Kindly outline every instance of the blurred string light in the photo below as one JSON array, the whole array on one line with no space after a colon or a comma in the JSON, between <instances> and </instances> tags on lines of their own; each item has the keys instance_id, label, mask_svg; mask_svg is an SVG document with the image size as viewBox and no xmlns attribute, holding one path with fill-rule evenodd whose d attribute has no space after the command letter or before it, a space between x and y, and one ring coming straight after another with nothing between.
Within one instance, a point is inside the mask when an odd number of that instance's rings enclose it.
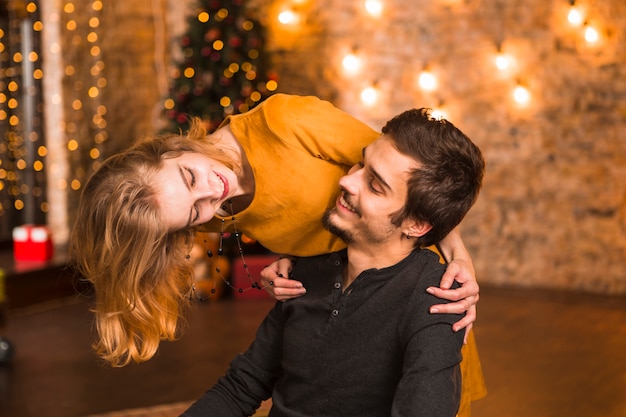
<instances>
[{"instance_id":1,"label":"blurred string light","mask_svg":"<svg viewBox=\"0 0 626 417\"><path fill-rule=\"evenodd\" d=\"M510 66L510 58L506 55L500 52L496 55L495 62L496 67L500 70L503 71L507 70Z\"/></svg>"},{"instance_id":2,"label":"blurred string light","mask_svg":"<svg viewBox=\"0 0 626 417\"><path fill-rule=\"evenodd\" d=\"M103 148L108 139L107 126L107 108L102 98L103 92L109 83L105 75L105 65L100 44L101 38L101 15L103 11L103 1L93 0L88 3L80 3L75 0L66 2L63 7L63 19L66 31L73 33L72 42L74 47L86 51L84 63L79 66L72 62L65 66L65 76L73 85L73 95L66 100L70 105L65 126L66 144L68 155L70 175L67 185L73 191L81 190L87 176L100 166L104 155ZM84 161L92 161L89 167ZM88 119L89 123L85 125L84 121Z\"/></svg>"},{"instance_id":3,"label":"blurred string light","mask_svg":"<svg viewBox=\"0 0 626 417\"><path fill-rule=\"evenodd\" d=\"M361 69L362 65L362 58L358 55L356 50L353 51L345 55L342 60L342 66L345 72L351 75L354 75L359 73Z\"/></svg>"},{"instance_id":4,"label":"blurred string light","mask_svg":"<svg viewBox=\"0 0 626 417\"><path fill-rule=\"evenodd\" d=\"M584 18L581 9L575 3L575 1L571 1L571 4L569 9L567 18L569 23L573 26L581 26L584 20Z\"/></svg>"},{"instance_id":5,"label":"blurred string light","mask_svg":"<svg viewBox=\"0 0 626 417\"><path fill-rule=\"evenodd\" d=\"M299 14L292 9L288 8L281 11L278 15L278 19L281 24L289 26L298 25L301 20Z\"/></svg>"},{"instance_id":6,"label":"blurred string light","mask_svg":"<svg viewBox=\"0 0 626 417\"><path fill-rule=\"evenodd\" d=\"M448 117L447 111L446 111L443 103L440 103L440 104L432 109L430 114L433 119L438 120L447 119Z\"/></svg>"},{"instance_id":7,"label":"blurred string light","mask_svg":"<svg viewBox=\"0 0 626 417\"><path fill-rule=\"evenodd\" d=\"M584 11L582 7L577 4L575 0L571 0L569 10L568 8L567 20L571 26L576 27L582 27L583 31L582 35L584 39L587 43L592 45L598 43L601 38L599 30L594 26L589 23L586 19Z\"/></svg>"},{"instance_id":8,"label":"blurred string light","mask_svg":"<svg viewBox=\"0 0 626 417\"><path fill-rule=\"evenodd\" d=\"M595 44L596 43L600 40L600 36L598 30L594 27L588 23L587 22L584 26L584 37L587 42L591 44Z\"/></svg>"},{"instance_id":9,"label":"blurred string light","mask_svg":"<svg viewBox=\"0 0 626 417\"><path fill-rule=\"evenodd\" d=\"M41 33L43 27L37 2L9 2L4 7L5 18L0 21L0 66L2 73L0 80L0 121L2 128L2 141L0 141L0 230L7 230L20 223L45 223L45 214L49 208L45 192L45 157L47 153L43 131L43 90L42 85L43 73L41 61Z\"/></svg>"},{"instance_id":10,"label":"blurred string light","mask_svg":"<svg viewBox=\"0 0 626 417\"><path fill-rule=\"evenodd\" d=\"M364 4L365 9L371 16L376 17L380 17L382 14L384 7L383 2L379 0L366 0Z\"/></svg>"},{"instance_id":11,"label":"blurred string light","mask_svg":"<svg viewBox=\"0 0 626 417\"><path fill-rule=\"evenodd\" d=\"M513 99L517 104L521 106L525 106L529 104L531 97L530 91L526 86L519 82L514 88L512 93Z\"/></svg>"},{"instance_id":12,"label":"blurred string light","mask_svg":"<svg viewBox=\"0 0 626 417\"><path fill-rule=\"evenodd\" d=\"M508 70L512 67L513 60L512 56L504 51L501 45L499 45L494 59L494 63L497 69L503 72Z\"/></svg>"},{"instance_id":13,"label":"blurred string light","mask_svg":"<svg viewBox=\"0 0 626 417\"><path fill-rule=\"evenodd\" d=\"M436 90L438 85L437 78L429 69L424 69L419 73L418 78L418 84L421 90L426 91L432 91Z\"/></svg>"},{"instance_id":14,"label":"blurred string light","mask_svg":"<svg viewBox=\"0 0 626 417\"><path fill-rule=\"evenodd\" d=\"M361 101L367 106L373 106L378 102L380 93L376 85L371 85L362 90L360 94Z\"/></svg>"}]
</instances>

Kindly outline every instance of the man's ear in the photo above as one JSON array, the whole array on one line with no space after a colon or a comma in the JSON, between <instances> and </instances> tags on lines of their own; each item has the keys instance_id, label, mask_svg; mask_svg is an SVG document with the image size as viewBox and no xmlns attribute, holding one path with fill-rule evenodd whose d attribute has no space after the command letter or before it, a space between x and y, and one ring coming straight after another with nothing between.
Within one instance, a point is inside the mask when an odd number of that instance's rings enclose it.
<instances>
[{"instance_id":1,"label":"man's ear","mask_svg":"<svg viewBox=\"0 0 626 417\"><path fill-rule=\"evenodd\" d=\"M432 225L428 222L422 221L407 220L405 225L403 229L404 230L404 234L413 237L420 237L426 234L432 229Z\"/></svg>"}]
</instances>

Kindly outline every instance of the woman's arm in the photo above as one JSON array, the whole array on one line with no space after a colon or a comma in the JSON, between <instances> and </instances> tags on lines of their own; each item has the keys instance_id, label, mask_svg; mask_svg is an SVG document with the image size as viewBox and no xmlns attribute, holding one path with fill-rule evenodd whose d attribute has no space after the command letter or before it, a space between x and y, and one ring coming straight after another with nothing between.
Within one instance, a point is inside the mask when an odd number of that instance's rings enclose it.
<instances>
[{"instance_id":1,"label":"woman's arm","mask_svg":"<svg viewBox=\"0 0 626 417\"><path fill-rule=\"evenodd\" d=\"M476 304L479 299L479 286L476 280L472 260L461 238L458 226L444 238L440 243L442 254L449 262L448 268L442 278L440 287L429 287L427 291L437 297L456 302L445 304L431 306L430 313L456 314L466 312L465 317L453 325L454 332L466 328L466 338L476 319ZM449 289L455 280L462 286L456 289Z\"/></svg>"}]
</instances>

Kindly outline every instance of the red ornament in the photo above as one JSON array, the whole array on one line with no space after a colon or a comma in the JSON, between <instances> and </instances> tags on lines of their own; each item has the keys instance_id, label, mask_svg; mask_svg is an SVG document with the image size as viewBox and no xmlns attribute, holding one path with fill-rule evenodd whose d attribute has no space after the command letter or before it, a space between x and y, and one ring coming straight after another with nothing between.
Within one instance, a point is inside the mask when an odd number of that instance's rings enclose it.
<instances>
[{"instance_id":1,"label":"red ornament","mask_svg":"<svg viewBox=\"0 0 626 417\"><path fill-rule=\"evenodd\" d=\"M205 33L204 38L205 40L210 42L216 39L217 39L221 36L221 32L219 29L215 28L211 28Z\"/></svg>"}]
</instances>

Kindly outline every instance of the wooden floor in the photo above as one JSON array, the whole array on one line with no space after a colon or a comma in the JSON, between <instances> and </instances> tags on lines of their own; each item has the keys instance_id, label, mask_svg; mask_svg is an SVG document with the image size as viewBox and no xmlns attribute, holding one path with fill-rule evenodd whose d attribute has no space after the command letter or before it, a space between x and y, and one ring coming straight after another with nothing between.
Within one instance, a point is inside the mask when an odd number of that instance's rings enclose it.
<instances>
[{"instance_id":1,"label":"wooden floor","mask_svg":"<svg viewBox=\"0 0 626 417\"><path fill-rule=\"evenodd\" d=\"M6 334L15 347L15 356L11 366L0 367L0 417L80 417L124 409L190 401L196 398L222 374L233 355L247 347L258 324L272 304L265 300L223 301L198 304L192 311L187 332L180 341L163 344L158 356L149 362L120 369L107 368L98 363L89 347L92 339L91 318L86 302L76 296L13 311L9 317L9 327ZM472 414L476 417L626 417L626 299L517 289L483 287L475 330L489 392L486 398L475 403Z\"/></svg>"}]
</instances>

